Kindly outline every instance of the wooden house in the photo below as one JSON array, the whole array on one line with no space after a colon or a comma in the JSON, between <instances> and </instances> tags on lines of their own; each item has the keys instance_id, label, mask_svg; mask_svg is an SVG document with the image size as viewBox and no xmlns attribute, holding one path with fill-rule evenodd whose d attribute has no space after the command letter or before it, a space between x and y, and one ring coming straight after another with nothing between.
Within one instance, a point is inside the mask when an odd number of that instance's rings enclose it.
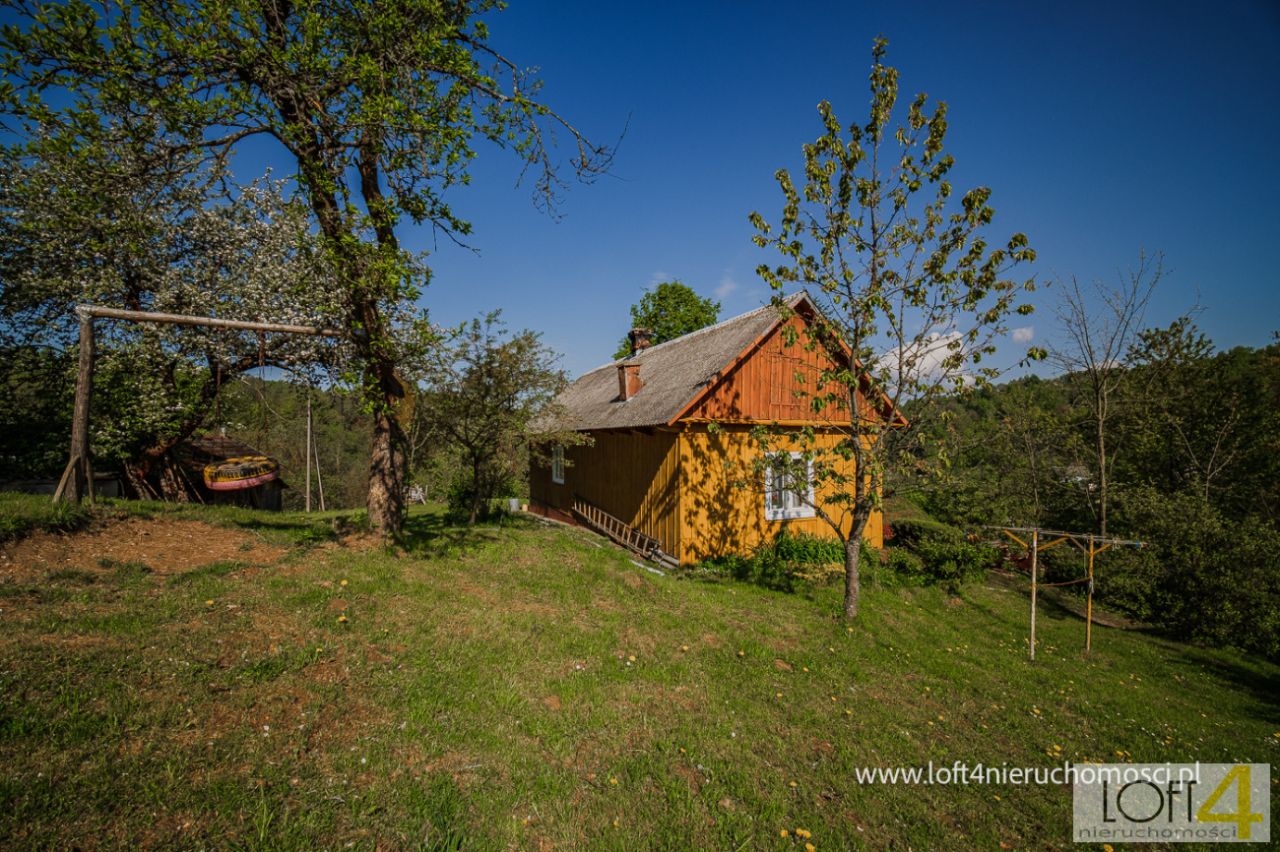
<instances>
[{"instance_id":1,"label":"wooden house","mask_svg":"<svg viewBox=\"0 0 1280 852\"><path fill-rule=\"evenodd\" d=\"M633 332L633 355L581 375L560 396L558 429L590 433L592 444L553 448L549 464L534 464L530 479L530 509L551 518L594 526L619 538L633 537L646 550L656 547L673 562L690 563L720 555L749 553L784 529L832 537L832 529L813 510L813 483L774 483L766 475L744 485L743 473L752 470L762 451L749 433L760 424L775 424L783 435L775 451L799 450L799 441L787 436L813 426L820 441L835 443L841 439L837 424L814 414L799 382L829 364L823 352L807 350L802 325L811 321L817 310L804 292L788 298L789 317L770 305L655 346L647 346L643 333ZM883 519L877 515L867 525L865 536L876 548L883 545ZM790 324L798 334L783 333Z\"/></svg>"}]
</instances>

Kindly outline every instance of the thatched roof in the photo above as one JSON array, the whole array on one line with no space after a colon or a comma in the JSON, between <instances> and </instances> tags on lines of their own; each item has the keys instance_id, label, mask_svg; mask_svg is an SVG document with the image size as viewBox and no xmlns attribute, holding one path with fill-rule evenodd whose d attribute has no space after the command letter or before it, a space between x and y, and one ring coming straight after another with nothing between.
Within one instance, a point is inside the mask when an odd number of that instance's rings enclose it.
<instances>
[{"instance_id":1,"label":"thatched roof","mask_svg":"<svg viewBox=\"0 0 1280 852\"><path fill-rule=\"evenodd\" d=\"M577 379L558 397L557 402L563 413L556 423L540 423L535 426L541 431L635 428L668 424L678 416L744 352L771 332L781 321L779 310L771 304L649 348L631 357L600 366ZM623 363L640 365L640 377L644 384L638 393L624 401L619 398L618 367ZM787 297L786 304L793 309L808 298L803 292Z\"/></svg>"}]
</instances>

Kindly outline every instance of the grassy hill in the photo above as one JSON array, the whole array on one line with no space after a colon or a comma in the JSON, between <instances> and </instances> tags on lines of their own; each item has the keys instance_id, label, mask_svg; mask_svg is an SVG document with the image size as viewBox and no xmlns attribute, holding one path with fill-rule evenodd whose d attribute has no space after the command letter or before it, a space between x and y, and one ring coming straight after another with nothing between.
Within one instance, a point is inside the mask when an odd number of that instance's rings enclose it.
<instances>
[{"instance_id":1,"label":"grassy hill","mask_svg":"<svg viewBox=\"0 0 1280 852\"><path fill-rule=\"evenodd\" d=\"M349 532L342 516L260 515L225 510L115 505L79 533L31 533L0 548L0 846L151 846L519 848L804 848L1014 848L1070 846L1069 787L859 785L854 768L955 762L1044 767L1067 760L1280 762L1280 670L1259 661L1165 642L1141 633L1095 628L1095 654L1082 657L1083 625L1065 610L1043 609L1038 662L1025 660L1026 597L994 576L951 597L937 589L866 588L863 619L851 628L839 619L836 589L784 594L744 584L654 576L585 534L518 520L498 529L458 530L430 512L413 516L407 552L391 555ZM0 501L0 512L18 513L18 503Z\"/></svg>"}]
</instances>

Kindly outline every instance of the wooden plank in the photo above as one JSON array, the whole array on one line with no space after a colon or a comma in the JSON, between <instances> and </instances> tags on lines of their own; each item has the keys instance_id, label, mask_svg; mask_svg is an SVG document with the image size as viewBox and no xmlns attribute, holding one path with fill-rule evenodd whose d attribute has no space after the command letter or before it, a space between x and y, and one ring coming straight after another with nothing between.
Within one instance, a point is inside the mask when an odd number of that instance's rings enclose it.
<instances>
[{"instance_id":1,"label":"wooden plank","mask_svg":"<svg viewBox=\"0 0 1280 852\"><path fill-rule=\"evenodd\" d=\"M89 453L89 423L92 389L95 340L92 312L78 307L76 311L79 318L79 352L78 371L74 402L69 462L53 498L54 502L62 500L77 503L86 498L93 499L92 469Z\"/></svg>"},{"instance_id":2,"label":"wooden plank","mask_svg":"<svg viewBox=\"0 0 1280 852\"><path fill-rule=\"evenodd\" d=\"M92 317L98 317L190 326L204 326L208 327L333 337L344 336L339 330L323 329L311 326L232 320L157 312L124 310L97 306L86 306L77 307L77 312L84 310Z\"/></svg>"}]
</instances>

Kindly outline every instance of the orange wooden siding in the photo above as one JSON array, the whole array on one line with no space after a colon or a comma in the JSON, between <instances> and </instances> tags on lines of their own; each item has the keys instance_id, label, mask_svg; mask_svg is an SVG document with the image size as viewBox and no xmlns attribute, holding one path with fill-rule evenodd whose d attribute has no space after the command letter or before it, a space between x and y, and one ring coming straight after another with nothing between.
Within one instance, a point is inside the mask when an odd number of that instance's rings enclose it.
<instances>
[{"instance_id":1,"label":"orange wooden siding","mask_svg":"<svg viewBox=\"0 0 1280 852\"><path fill-rule=\"evenodd\" d=\"M595 445L568 447L566 451L565 484L552 483L550 466L535 466L531 469L530 496L532 500L567 513L576 494L646 534L659 540L663 551L675 555L680 545L678 474L679 458L676 433L668 430L594 431Z\"/></svg>"},{"instance_id":2,"label":"orange wooden siding","mask_svg":"<svg viewBox=\"0 0 1280 852\"><path fill-rule=\"evenodd\" d=\"M700 402L684 418L699 421L741 422L746 421L811 421L815 423L840 420L843 412L830 406L819 415L812 410L812 395L818 392L817 385L822 370L830 368L832 362L823 351L805 348L804 320L794 317L778 327L735 363ZM794 342L788 345L783 328L790 328L797 334Z\"/></svg>"},{"instance_id":3,"label":"orange wooden siding","mask_svg":"<svg viewBox=\"0 0 1280 852\"><path fill-rule=\"evenodd\" d=\"M681 515L683 522L679 555L682 563L695 562L718 555L748 554L762 544L773 540L784 527L793 532L835 538L835 531L819 517L778 521L766 520L763 485L754 472L754 463L762 453L745 426L725 426L713 433L704 428L692 427L681 433L679 442ZM883 517L877 512L870 518L863 536L875 547L883 547ZM817 437L819 447L830 447L840 440L839 434L824 434ZM792 445L782 438L770 448L774 451L801 450L799 442ZM818 504L823 505L823 494L820 489L816 496ZM841 525L846 532L851 526L848 518Z\"/></svg>"}]
</instances>

